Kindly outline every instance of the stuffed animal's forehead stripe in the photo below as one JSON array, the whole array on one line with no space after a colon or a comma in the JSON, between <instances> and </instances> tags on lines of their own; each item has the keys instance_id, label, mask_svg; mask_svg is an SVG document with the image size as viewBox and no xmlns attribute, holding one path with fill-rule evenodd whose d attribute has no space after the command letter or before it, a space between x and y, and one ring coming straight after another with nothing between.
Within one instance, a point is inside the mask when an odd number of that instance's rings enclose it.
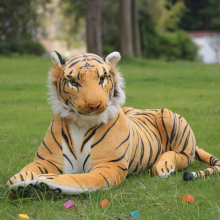
<instances>
[{"instance_id":1,"label":"stuffed animal's forehead stripe","mask_svg":"<svg viewBox=\"0 0 220 220\"><path fill-rule=\"evenodd\" d=\"M104 60L100 57L97 55L90 53L84 53L79 55L78 55L68 58L66 62L66 65L73 62L74 61L78 59L81 59L81 61L85 61L89 60L87 61L95 60L100 63L103 64L104 64ZM76 62L78 62L77 60Z\"/></svg>"},{"instance_id":2,"label":"stuffed animal's forehead stripe","mask_svg":"<svg viewBox=\"0 0 220 220\"><path fill-rule=\"evenodd\" d=\"M84 72L88 70L96 72L99 78L101 75L105 75L109 72L109 68L108 66L102 58L94 54L90 53L85 53L75 56L74 56L68 59L65 64L62 71L64 75L65 75L68 77L73 77L74 73L79 76L81 71Z\"/></svg>"}]
</instances>

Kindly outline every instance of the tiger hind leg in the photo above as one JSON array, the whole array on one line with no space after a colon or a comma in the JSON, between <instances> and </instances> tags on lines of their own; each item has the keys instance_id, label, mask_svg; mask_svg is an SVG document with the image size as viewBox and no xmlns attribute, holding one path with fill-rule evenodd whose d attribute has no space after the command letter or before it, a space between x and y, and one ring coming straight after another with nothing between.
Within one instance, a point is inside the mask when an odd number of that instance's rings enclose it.
<instances>
[{"instance_id":1,"label":"tiger hind leg","mask_svg":"<svg viewBox=\"0 0 220 220\"><path fill-rule=\"evenodd\" d=\"M152 174L156 176L167 177L176 170L180 170L184 169L189 165L188 162L188 157L183 154L173 151L168 151L161 155L161 156L154 165L152 170Z\"/></svg>"},{"instance_id":2,"label":"tiger hind leg","mask_svg":"<svg viewBox=\"0 0 220 220\"><path fill-rule=\"evenodd\" d=\"M200 177L211 176L209 175L220 173L220 160L217 159L217 158L203 150L197 147L196 146L196 151L195 156L196 154L196 159L209 165L210 167L202 171L192 172L185 172L183 178L185 181L189 181L196 178L202 178Z\"/></svg>"},{"instance_id":3,"label":"tiger hind leg","mask_svg":"<svg viewBox=\"0 0 220 220\"><path fill-rule=\"evenodd\" d=\"M158 159L155 164L152 171L153 175L165 176L166 177L171 173L177 170L182 170L189 166L193 161L195 156L196 142L194 135L190 127L187 122L183 117L179 115L174 113L167 109L161 109L156 116L156 124L160 135L164 153Z\"/></svg>"}]
</instances>

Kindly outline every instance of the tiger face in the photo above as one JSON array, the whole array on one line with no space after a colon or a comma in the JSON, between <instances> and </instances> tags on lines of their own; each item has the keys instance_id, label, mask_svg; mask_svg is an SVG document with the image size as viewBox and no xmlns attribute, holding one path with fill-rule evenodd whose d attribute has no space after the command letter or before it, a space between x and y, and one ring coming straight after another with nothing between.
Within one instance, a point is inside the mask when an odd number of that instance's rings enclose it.
<instances>
[{"instance_id":1,"label":"tiger face","mask_svg":"<svg viewBox=\"0 0 220 220\"><path fill-rule=\"evenodd\" d=\"M124 103L125 97L124 93L122 89L123 85L123 81L119 72L115 69L115 65L120 58L120 54L118 52L114 52L107 56L104 61L101 57L94 54L88 53L78 55L70 58L65 61L62 59L61 55L54 51L52 54L53 67L49 74L50 102L52 103L55 114L60 114L61 117L67 117L72 119L80 126L89 125L89 126L107 122L111 118L115 116L120 105Z\"/></svg>"}]
</instances>

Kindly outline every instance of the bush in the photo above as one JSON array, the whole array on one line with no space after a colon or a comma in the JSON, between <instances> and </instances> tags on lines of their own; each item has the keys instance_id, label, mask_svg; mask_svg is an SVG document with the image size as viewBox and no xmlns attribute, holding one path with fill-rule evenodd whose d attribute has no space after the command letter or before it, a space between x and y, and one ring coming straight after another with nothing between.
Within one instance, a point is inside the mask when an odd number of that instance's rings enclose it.
<instances>
[{"instance_id":1,"label":"bush","mask_svg":"<svg viewBox=\"0 0 220 220\"><path fill-rule=\"evenodd\" d=\"M178 46L180 53L180 59L190 60L192 61L196 59L197 57L198 48L188 35L185 32L181 31L176 33L177 43L178 41Z\"/></svg>"},{"instance_id":2,"label":"bush","mask_svg":"<svg viewBox=\"0 0 220 220\"><path fill-rule=\"evenodd\" d=\"M16 37L10 38L3 41L0 41L0 55L5 56L10 56L15 53L18 54L25 54L42 55L44 52L45 54L45 49L40 43L38 40L32 40L31 37L27 36L18 36Z\"/></svg>"},{"instance_id":3,"label":"bush","mask_svg":"<svg viewBox=\"0 0 220 220\"><path fill-rule=\"evenodd\" d=\"M165 33L167 34L163 34L159 35L159 47L158 49L159 53L159 57L166 59L168 61L170 61L178 59L179 56L180 58L180 53L181 53L178 47L178 42L175 36L176 35L172 35Z\"/></svg>"},{"instance_id":4,"label":"bush","mask_svg":"<svg viewBox=\"0 0 220 220\"><path fill-rule=\"evenodd\" d=\"M154 22L150 14L144 10L140 10L139 13L139 14L140 34L141 38L142 56L146 58L158 58L159 56L158 50L159 46L159 37L156 31Z\"/></svg>"},{"instance_id":5,"label":"bush","mask_svg":"<svg viewBox=\"0 0 220 220\"><path fill-rule=\"evenodd\" d=\"M152 28L147 31L146 30L141 32L142 47L142 51L143 57L150 58L160 58L164 59L168 61L172 61L180 59L194 61L197 57L197 52L198 48L197 47L192 41L190 37L183 31L176 32L172 33L169 33L159 34L155 31L152 32L153 28Z\"/></svg>"},{"instance_id":6,"label":"bush","mask_svg":"<svg viewBox=\"0 0 220 220\"><path fill-rule=\"evenodd\" d=\"M197 50L198 50L197 46L193 43L191 39L185 32L181 31L178 32L161 34L159 36L159 56L169 61L174 60L180 59L184 60L188 60L192 61L196 59L197 57Z\"/></svg>"}]
</instances>

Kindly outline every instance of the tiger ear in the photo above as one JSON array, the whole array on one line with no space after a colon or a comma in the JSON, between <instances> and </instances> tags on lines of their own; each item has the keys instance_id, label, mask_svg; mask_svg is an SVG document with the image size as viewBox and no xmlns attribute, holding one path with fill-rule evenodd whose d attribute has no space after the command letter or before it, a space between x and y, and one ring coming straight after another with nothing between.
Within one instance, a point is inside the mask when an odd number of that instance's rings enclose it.
<instances>
[{"instance_id":1,"label":"tiger ear","mask_svg":"<svg viewBox=\"0 0 220 220\"><path fill-rule=\"evenodd\" d=\"M113 52L111 53L104 58L104 60L105 62L114 66L116 65L121 58L121 56L119 52Z\"/></svg>"},{"instance_id":2,"label":"tiger ear","mask_svg":"<svg viewBox=\"0 0 220 220\"><path fill-rule=\"evenodd\" d=\"M63 66L65 63L65 61L60 54L56 51L55 51L51 53L51 58L53 63L57 63L60 68L62 64Z\"/></svg>"}]
</instances>

